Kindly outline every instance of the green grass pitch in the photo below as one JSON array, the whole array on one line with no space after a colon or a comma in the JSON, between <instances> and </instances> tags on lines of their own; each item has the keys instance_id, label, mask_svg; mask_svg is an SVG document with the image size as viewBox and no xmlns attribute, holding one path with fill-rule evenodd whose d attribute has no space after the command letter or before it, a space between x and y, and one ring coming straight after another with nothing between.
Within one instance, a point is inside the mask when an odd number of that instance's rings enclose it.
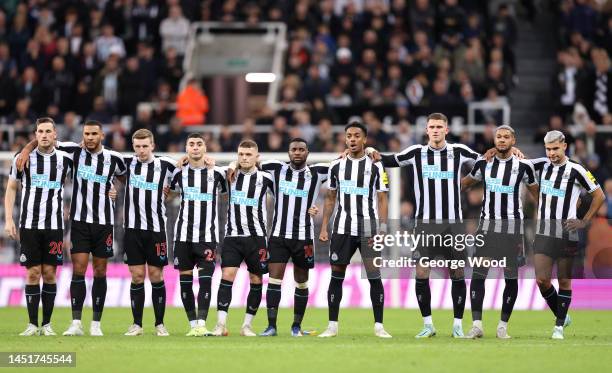
<instances>
[{"instance_id":1,"label":"green grass pitch","mask_svg":"<svg viewBox=\"0 0 612 373\"><path fill-rule=\"evenodd\" d=\"M484 311L485 338L478 340L455 340L451 338L452 311L434 311L433 315L438 335L428 340L414 340L422 324L418 310L385 309L385 327L394 337L390 340L381 340L373 336L372 311L365 309L342 309L340 315L340 336L330 339L323 339L312 336L293 338L288 335L293 311L282 308L279 313L280 336L268 338L248 338L238 336L244 309L231 309L228 320L230 337L189 338L184 336L188 329L185 315L181 308L169 308L166 312L166 324L172 336L164 338L153 336L153 312L150 307L145 309L145 335L141 337L126 337L122 336L131 322L130 309L109 308L105 310L102 325L105 337L18 337L27 322L27 311L22 308L0 308L0 351L73 351L77 353L77 368L51 368L55 371L114 372L165 372L176 373L189 371L218 372L293 372L310 371L367 372L402 372L406 371L437 372L573 372L587 373L610 371L612 360L612 311L572 311L573 324L565 332L566 340L554 341L550 339L553 323L551 313L546 311L514 311L508 331L513 339L506 341L497 340L494 336L499 311ZM321 332L326 325L327 313L326 309L308 309L303 327ZM53 320L54 330L60 335L70 323L70 310L66 308L55 309ZM257 332L262 331L266 323L265 309L261 309L253 324ZM91 309L84 309L84 327L88 332ZM468 332L471 321L468 310L463 329ZM209 330L215 325L215 312L211 311ZM25 367L19 371L34 370Z\"/></svg>"}]
</instances>

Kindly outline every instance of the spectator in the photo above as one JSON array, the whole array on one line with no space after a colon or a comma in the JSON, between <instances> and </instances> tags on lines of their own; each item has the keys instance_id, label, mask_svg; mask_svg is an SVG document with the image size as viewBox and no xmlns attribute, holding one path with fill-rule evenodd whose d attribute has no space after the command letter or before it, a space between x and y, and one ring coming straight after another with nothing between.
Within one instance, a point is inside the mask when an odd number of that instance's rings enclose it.
<instances>
[{"instance_id":1,"label":"spectator","mask_svg":"<svg viewBox=\"0 0 612 373\"><path fill-rule=\"evenodd\" d=\"M100 96L96 96L93 101L93 111L89 114L88 119L94 120L99 122L105 124L111 123L112 119L111 113L107 110L105 101L104 97Z\"/></svg>"},{"instance_id":2,"label":"spectator","mask_svg":"<svg viewBox=\"0 0 612 373\"><path fill-rule=\"evenodd\" d=\"M64 59L58 55L52 59L52 70L46 77L43 83L43 86L46 93L46 102L57 105L60 110L67 110L72 104L75 82L74 74L66 69Z\"/></svg>"},{"instance_id":3,"label":"spectator","mask_svg":"<svg viewBox=\"0 0 612 373\"><path fill-rule=\"evenodd\" d=\"M186 86L179 94L177 98L177 111L176 115L183 125L200 125L205 123L206 115L209 110L208 99L195 78L189 78Z\"/></svg>"},{"instance_id":4,"label":"spectator","mask_svg":"<svg viewBox=\"0 0 612 373\"><path fill-rule=\"evenodd\" d=\"M136 57L132 56L127 59L126 63L126 67L120 74L118 78L118 93L119 113L123 115L132 115L138 103L145 99L145 95L143 91L141 82L145 79L139 68L139 63Z\"/></svg>"},{"instance_id":5,"label":"spectator","mask_svg":"<svg viewBox=\"0 0 612 373\"><path fill-rule=\"evenodd\" d=\"M125 54L125 47L122 39L114 35L114 26L108 23L102 26L102 34L96 38L95 44L97 52L98 60L102 61L106 61L109 56L113 53L117 54L121 59Z\"/></svg>"},{"instance_id":6,"label":"spectator","mask_svg":"<svg viewBox=\"0 0 612 373\"><path fill-rule=\"evenodd\" d=\"M607 53L604 49L594 48L591 53L594 68L585 78L584 95L584 102L589 110L590 115L597 123L601 123L604 115L612 113L612 70L610 66L610 59Z\"/></svg>"},{"instance_id":7,"label":"spectator","mask_svg":"<svg viewBox=\"0 0 612 373\"><path fill-rule=\"evenodd\" d=\"M162 39L162 51L165 52L170 48L174 48L179 56L184 55L186 48L187 40L190 25L188 20L183 16L181 8L178 4L170 7L168 17L161 22L159 32Z\"/></svg>"},{"instance_id":8,"label":"spectator","mask_svg":"<svg viewBox=\"0 0 612 373\"><path fill-rule=\"evenodd\" d=\"M159 136L156 142L160 151L174 151L172 152L182 151L184 148L186 139L188 134L185 132L181 122L178 118L174 117L170 121L169 127L167 132Z\"/></svg>"},{"instance_id":9,"label":"spectator","mask_svg":"<svg viewBox=\"0 0 612 373\"><path fill-rule=\"evenodd\" d=\"M94 82L94 90L96 94L104 97L106 108L113 114L117 111L119 95L119 76L120 72L119 61L120 56L119 56L118 51L112 53L106 61L104 68L99 72Z\"/></svg>"},{"instance_id":10,"label":"spectator","mask_svg":"<svg viewBox=\"0 0 612 373\"><path fill-rule=\"evenodd\" d=\"M30 106L34 112L39 113L43 111L44 109L42 88L38 82L36 71L33 67L28 67L24 69L21 80L17 83L16 90L16 94L18 99L25 98L30 102Z\"/></svg>"}]
</instances>

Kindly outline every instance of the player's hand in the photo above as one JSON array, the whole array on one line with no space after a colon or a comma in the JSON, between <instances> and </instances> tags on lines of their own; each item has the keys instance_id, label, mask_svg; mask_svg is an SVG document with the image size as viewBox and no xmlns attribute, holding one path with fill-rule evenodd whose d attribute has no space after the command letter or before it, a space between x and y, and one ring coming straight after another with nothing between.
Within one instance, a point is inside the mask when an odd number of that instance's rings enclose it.
<instances>
[{"instance_id":1,"label":"player's hand","mask_svg":"<svg viewBox=\"0 0 612 373\"><path fill-rule=\"evenodd\" d=\"M497 150L494 148L492 148L488 150L483 154L483 158L488 162L491 161L496 154L497 154Z\"/></svg>"},{"instance_id":2,"label":"player's hand","mask_svg":"<svg viewBox=\"0 0 612 373\"><path fill-rule=\"evenodd\" d=\"M165 186L163 189L164 198L168 198L170 192L170 188L169 186Z\"/></svg>"},{"instance_id":3,"label":"player's hand","mask_svg":"<svg viewBox=\"0 0 612 373\"><path fill-rule=\"evenodd\" d=\"M11 219L12 220L7 220L5 223L5 232L7 236L14 240L17 240L17 232L16 227L13 220Z\"/></svg>"},{"instance_id":4,"label":"player's hand","mask_svg":"<svg viewBox=\"0 0 612 373\"><path fill-rule=\"evenodd\" d=\"M512 154L516 156L516 157L520 159L524 159L525 158L524 154L520 151L521 150L515 147L512 147Z\"/></svg>"},{"instance_id":5,"label":"player's hand","mask_svg":"<svg viewBox=\"0 0 612 373\"><path fill-rule=\"evenodd\" d=\"M317 215L319 211L316 205L314 205L308 209L308 214L313 217Z\"/></svg>"},{"instance_id":6,"label":"player's hand","mask_svg":"<svg viewBox=\"0 0 612 373\"><path fill-rule=\"evenodd\" d=\"M339 159L343 159L347 157L350 153L349 149L345 149L344 152L340 153L339 155Z\"/></svg>"},{"instance_id":7,"label":"player's hand","mask_svg":"<svg viewBox=\"0 0 612 373\"><path fill-rule=\"evenodd\" d=\"M112 185L109 191L109 197L110 197L112 201L116 201L117 195L118 195L117 191L114 186L115 185Z\"/></svg>"},{"instance_id":8,"label":"player's hand","mask_svg":"<svg viewBox=\"0 0 612 373\"><path fill-rule=\"evenodd\" d=\"M29 149L25 148L18 154L16 161L16 166L18 171L21 172L29 165L29 156L31 152Z\"/></svg>"},{"instance_id":9,"label":"player's hand","mask_svg":"<svg viewBox=\"0 0 612 373\"><path fill-rule=\"evenodd\" d=\"M230 168L227 169L227 173L226 174L227 180L231 183L233 183L235 181L236 173L236 169L230 167Z\"/></svg>"},{"instance_id":10,"label":"player's hand","mask_svg":"<svg viewBox=\"0 0 612 373\"><path fill-rule=\"evenodd\" d=\"M184 155L177 161L176 166L177 168L181 168L188 163L188 156L186 155Z\"/></svg>"},{"instance_id":11,"label":"player's hand","mask_svg":"<svg viewBox=\"0 0 612 373\"><path fill-rule=\"evenodd\" d=\"M578 219L570 219L565 222L565 228L570 231L572 231L586 228L587 224L585 221Z\"/></svg>"},{"instance_id":12,"label":"player's hand","mask_svg":"<svg viewBox=\"0 0 612 373\"><path fill-rule=\"evenodd\" d=\"M207 155L204 155L203 158L205 165L210 169L214 168L214 167L216 163L215 159Z\"/></svg>"},{"instance_id":13,"label":"player's hand","mask_svg":"<svg viewBox=\"0 0 612 373\"><path fill-rule=\"evenodd\" d=\"M322 242L326 242L330 239L329 238L327 230L322 229L319 236L319 240Z\"/></svg>"},{"instance_id":14,"label":"player's hand","mask_svg":"<svg viewBox=\"0 0 612 373\"><path fill-rule=\"evenodd\" d=\"M366 155L374 162L378 162L382 160L382 156L381 156L379 151L372 147L367 147L365 150Z\"/></svg>"}]
</instances>

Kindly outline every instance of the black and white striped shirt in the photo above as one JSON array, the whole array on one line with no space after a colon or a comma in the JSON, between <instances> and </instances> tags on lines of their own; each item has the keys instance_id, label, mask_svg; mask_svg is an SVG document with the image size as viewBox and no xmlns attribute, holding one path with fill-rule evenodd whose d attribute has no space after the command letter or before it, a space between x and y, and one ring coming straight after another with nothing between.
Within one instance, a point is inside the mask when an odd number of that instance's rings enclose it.
<instances>
[{"instance_id":1,"label":"black and white striped shirt","mask_svg":"<svg viewBox=\"0 0 612 373\"><path fill-rule=\"evenodd\" d=\"M228 212L225 232L225 236L237 237L238 236L255 236L266 237L266 221L267 217L266 198L266 194L269 189L273 193L273 180L268 172L257 170L250 173L245 173L242 171L236 171L236 180L230 185L229 192Z\"/></svg>"},{"instance_id":2,"label":"black and white striped shirt","mask_svg":"<svg viewBox=\"0 0 612 373\"><path fill-rule=\"evenodd\" d=\"M290 163L275 161L264 161L262 165L262 170L267 171L274 177L275 208L271 236L288 239L309 240L314 239L314 225L312 217L308 213L308 209L312 206L318 195L321 184L327 180L329 165L325 164L317 164L305 167L299 170L292 168Z\"/></svg>"},{"instance_id":3,"label":"black and white striped shirt","mask_svg":"<svg viewBox=\"0 0 612 373\"><path fill-rule=\"evenodd\" d=\"M158 232L165 232L166 222L166 214L165 197L163 190L165 186L169 186L175 167L176 161L169 158L161 157L154 157L148 162L141 162L136 155L123 158L127 171L126 188L124 204L124 228L135 229Z\"/></svg>"},{"instance_id":4,"label":"black and white striped shirt","mask_svg":"<svg viewBox=\"0 0 612 373\"><path fill-rule=\"evenodd\" d=\"M414 145L397 154L391 155L382 155L382 162L385 167L397 167L412 166L415 183L414 193L415 191L416 208L415 219L427 222L434 220L438 221L445 220L453 221L462 219L460 188L461 168L465 165L472 166L480 155L463 144L455 144L447 143L442 149L434 149L427 145Z\"/></svg>"},{"instance_id":5,"label":"black and white striped shirt","mask_svg":"<svg viewBox=\"0 0 612 373\"><path fill-rule=\"evenodd\" d=\"M223 168L217 167L211 170L207 168L195 168L188 165L175 169L172 179L171 189L176 191L181 190L181 202L178 216L175 223L174 240L182 242L200 242L219 243L218 216L218 202L217 193L227 193L226 172Z\"/></svg>"},{"instance_id":6,"label":"black and white striped shirt","mask_svg":"<svg viewBox=\"0 0 612 373\"><path fill-rule=\"evenodd\" d=\"M29 154L29 165L25 167L23 171L17 171L16 164L16 157L13 161L9 175L10 179L21 181L22 188L19 227L27 229L64 229L63 208L63 193L66 177L73 167L73 162L71 157L68 153L54 149L50 154L40 153L37 149Z\"/></svg>"},{"instance_id":7,"label":"black and white striped shirt","mask_svg":"<svg viewBox=\"0 0 612 373\"><path fill-rule=\"evenodd\" d=\"M374 163L367 155L357 160L349 156L334 161L329 165L328 189L336 190L337 200L337 206L333 226L333 233L355 236L365 236L370 237L378 232L378 192L388 192L388 182L386 173L380 163Z\"/></svg>"},{"instance_id":8,"label":"black and white striped shirt","mask_svg":"<svg viewBox=\"0 0 612 373\"><path fill-rule=\"evenodd\" d=\"M536 234L578 241L578 235L576 231L567 231L564 227L565 220L577 218L577 205L581 191L581 187L590 194L600 187L593 175L580 164L568 158L564 164L555 165L547 158L538 158L531 161L537 173L540 186L539 194L538 221Z\"/></svg>"},{"instance_id":9,"label":"black and white striped shirt","mask_svg":"<svg viewBox=\"0 0 612 373\"><path fill-rule=\"evenodd\" d=\"M57 145L59 149L72 154L74 163L73 188L71 210L71 220L104 225L114 225L114 202L108 195L116 176L125 175L126 169L121 154L117 152L103 148L98 153L92 153L75 143L69 142L58 142Z\"/></svg>"},{"instance_id":10,"label":"black and white striped shirt","mask_svg":"<svg viewBox=\"0 0 612 373\"><path fill-rule=\"evenodd\" d=\"M476 180L483 181L484 193L480 218L481 229L486 232L491 231L499 233L522 233L522 222L524 218L520 193L521 184L532 185L537 184L533 167L528 161L521 160L513 155L507 159L500 159L495 157L490 163L483 159L477 161L470 173L470 177Z\"/></svg>"}]
</instances>

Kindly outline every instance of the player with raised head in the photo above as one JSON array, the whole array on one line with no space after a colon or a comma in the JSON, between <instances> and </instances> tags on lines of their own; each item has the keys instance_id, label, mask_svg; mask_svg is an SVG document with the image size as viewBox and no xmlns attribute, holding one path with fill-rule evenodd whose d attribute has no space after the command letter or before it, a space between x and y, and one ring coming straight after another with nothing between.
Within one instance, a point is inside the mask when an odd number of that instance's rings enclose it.
<instances>
[{"instance_id":1,"label":"player with raised head","mask_svg":"<svg viewBox=\"0 0 612 373\"><path fill-rule=\"evenodd\" d=\"M367 129L362 123L354 121L345 126L345 139L349 152L346 157L334 161L329 165L328 182L328 190L325 201L322 226L319 238L322 242L329 241L328 226L332 212L336 206L336 212L333 223L330 251L330 262L332 270L328 293L329 321L327 328L319 337L335 337L338 333L338 320L340 304L342 297L342 286L347 266L357 249L360 250L370 285L370 295L374 316L374 333L379 338L392 338L383 328L384 290L380 273L373 265L373 253L370 247L372 237L378 233L386 233L388 200L387 201L387 177L381 164L373 162L365 153L365 146L367 138Z\"/></svg>"},{"instance_id":2,"label":"player with raised head","mask_svg":"<svg viewBox=\"0 0 612 373\"><path fill-rule=\"evenodd\" d=\"M532 160L540 186L539 193L538 217L534 247L534 261L537 283L541 293L556 318L552 339L564 339L564 328L571 322L567 314L572 298L571 284L574 259L579 253L578 246L578 231L586 227L604 202L605 196L599 184L590 172L581 165L566 156L567 143L562 132L554 130L547 133L543 139L547 157ZM593 197L587 213L580 219L576 214L582 188ZM553 267L556 263L559 287L558 293L551 281Z\"/></svg>"},{"instance_id":3,"label":"player with raised head","mask_svg":"<svg viewBox=\"0 0 612 373\"><path fill-rule=\"evenodd\" d=\"M399 167L412 166L416 206L415 219L416 223L415 232L442 235L462 233L462 215L460 189L461 170L464 165L473 166L480 155L463 144L452 144L445 141L449 130L447 117L441 113L433 113L428 116L426 131L429 142L425 145L414 145L397 154L382 155L382 162L385 167ZM465 251L437 244L429 246L422 245L413 251L413 259L417 260L416 271L415 292L424 323L423 329L414 337L419 338L433 337L436 333L431 312L431 294L429 280L431 268L421 265L421 260L431 259L440 256L447 260L466 260ZM462 322L465 307L466 287L463 268L448 269L452 282L451 292L454 316L452 336L456 338L464 338ZM514 149L513 153L520 153Z\"/></svg>"},{"instance_id":4,"label":"player with raised head","mask_svg":"<svg viewBox=\"0 0 612 373\"><path fill-rule=\"evenodd\" d=\"M523 250L523 221L524 217L520 192L521 184L525 185L536 200L538 196L538 187L533 168L530 162L520 159L511 153L516 141L514 129L507 125L496 127L494 141L497 155L489 162L483 159L477 161L470 173L461 180L462 190L482 182L484 186L479 228L479 234L483 234L484 245L476 249L475 257L490 259L505 259L507 264L504 270L505 285L500 320L497 327L496 336L501 339L508 339L508 324L518 293L518 257ZM481 338L484 334L482 322L483 302L485 294L485 281L489 270L485 265L474 267L470 287L473 326L465 337L472 338Z\"/></svg>"},{"instance_id":5,"label":"player with raised head","mask_svg":"<svg viewBox=\"0 0 612 373\"><path fill-rule=\"evenodd\" d=\"M125 174L126 170L121 154L105 148L102 144L104 135L101 123L88 119L83 125L83 144L68 142L56 142L56 146L61 150L70 153L74 164L72 197L70 217L71 223L71 258L73 274L70 289L73 322L62 335L71 336L79 336L84 334L81 321L86 292L85 275L91 253L94 279L91 289L93 315L93 320L90 326L90 336L103 336L100 324L107 290L106 272L108 259L114 255L113 248L114 205L113 184L116 177ZM36 141L31 141L21 153L17 165L18 169L23 169L31 152L37 145Z\"/></svg>"},{"instance_id":6,"label":"player with raised head","mask_svg":"<svg viewBox=\"0 0 612 373\"><path fill-rule=\"evenodd\" d=\"M243 140L238 147L238 161L239 167L234 180L229 186L228 196L229 200L225 237L221 246L221 257L222 277L217 297L218 313L217 323L212 333L215 336L228 336L227 323L227 315L232 296L232 286L240 265L244 261L248 267L250 282L250 289L247 300L246 313L240 334L244 336L257 336L252 329L252 320L255 316L261 302L262 292L262 276L268 272L268 258L266 226L267 211L266 206L268 191L273 191L273 180L269 173L258 170L257 163L259 156L257 144L251 140Z\"/></svg>"},{"instance_id":7,"label":"player with raised head","mask_svg":"<svg viewBox=\"0 0 612 373\"><path fill-rule=\"evenodd\" d=\"M144 282L147 272L151 285L151 297L155 315L156 336L168 336L169 334L163 323L166 304L166 292L162 268L168 264L168 256L166 232L166 213L164 188L168 187L177 162L168 158L154 156L155 143L153 133L146 129L139 129L132 136L134 155L123 159L127 170L124 209L124 247L125 253L124 262L128 264L132 279L130 290L131 306L133 317L133 323L125 334L127 336L143 335L142 321L145 295Z\"/></svg>"},{"instance_id":8,"label":"player with raised head","mask_svg":"<svg viewBox=\"0 0 612 373\"><path fill-rule=\"evenodd\" d=\"M187 159L188 163L181 167L176 169L173 175L170 188L174 191L180 191L181 199L179 211L174 230L174 268L180 272L180 281L181 297L190 325L190 330L186 336L205 336L210 334L206 327L206 321L210 305L212 276L215 268L215 261L219 239L218 218L218 194L223 194L227 192L227 184L225 178L225 170L218 167L211 168L207 167L205 138L202 134L192 133L187 137L186 144ZM195 265L198 269L197 273L199 288L197 298L198 307L196 311L193 289L193 271Z\"/></svg>"},{"instance_id":9,"label":"player with raised head","mask_svg":"<svg viewBox=\"0 0 612 373\"><path fill-rule=\"evenodd\" d=\"M306 165L309 152L307 142L300 138L295 138L290 141L288 150L289 162L282 162L274 160L261 162L261 169L270 173L274 181L275 207L268 250L270 254L269 263L269 280L266 296L268 319L268 327L259 336L277 336L277 315L281 297L281 284L284 276L286 265L291 257L294 267L293 272L296 285L294 295L294 319L291 329L291 336L302 336L301 325L308 300L308 270L314 267L314 224L311 215L315 215L318 210L314 204L319 192L321 184L327 179L328 165L324 164ZM231 164L229 173L233 173L236 164Z\"/></svg>"},{"instance_id":10,"label":"player with raised head","mask_svg":"<svg viewBox=\"0 0 612 373\"><path fill-rule=\"evenodd\" d=\"M51 320L57 287L56 282L56 267L63 264L63 194L66 177L72 171L73 165L72 157L68 153L55 149L56 133L55 122L50 118L41 118L36 121L35 133L37 144L36 149L28 155L29 159L28 165L20 172L17 167L17 156L13 161L9 176L5 197L5 233L12 239L20 239L20 264L27 268L25 295L29 319L29 324L21 336L43 335L48 336L56 335L51 326ZM19 226L19 235L13 218L14 207L19 183L22 187ZM42 298L43 316L41 328L38 327L38 309ZM41 276L43 280L42 293L40 286Z\"/></svg>"}]
</instances>

